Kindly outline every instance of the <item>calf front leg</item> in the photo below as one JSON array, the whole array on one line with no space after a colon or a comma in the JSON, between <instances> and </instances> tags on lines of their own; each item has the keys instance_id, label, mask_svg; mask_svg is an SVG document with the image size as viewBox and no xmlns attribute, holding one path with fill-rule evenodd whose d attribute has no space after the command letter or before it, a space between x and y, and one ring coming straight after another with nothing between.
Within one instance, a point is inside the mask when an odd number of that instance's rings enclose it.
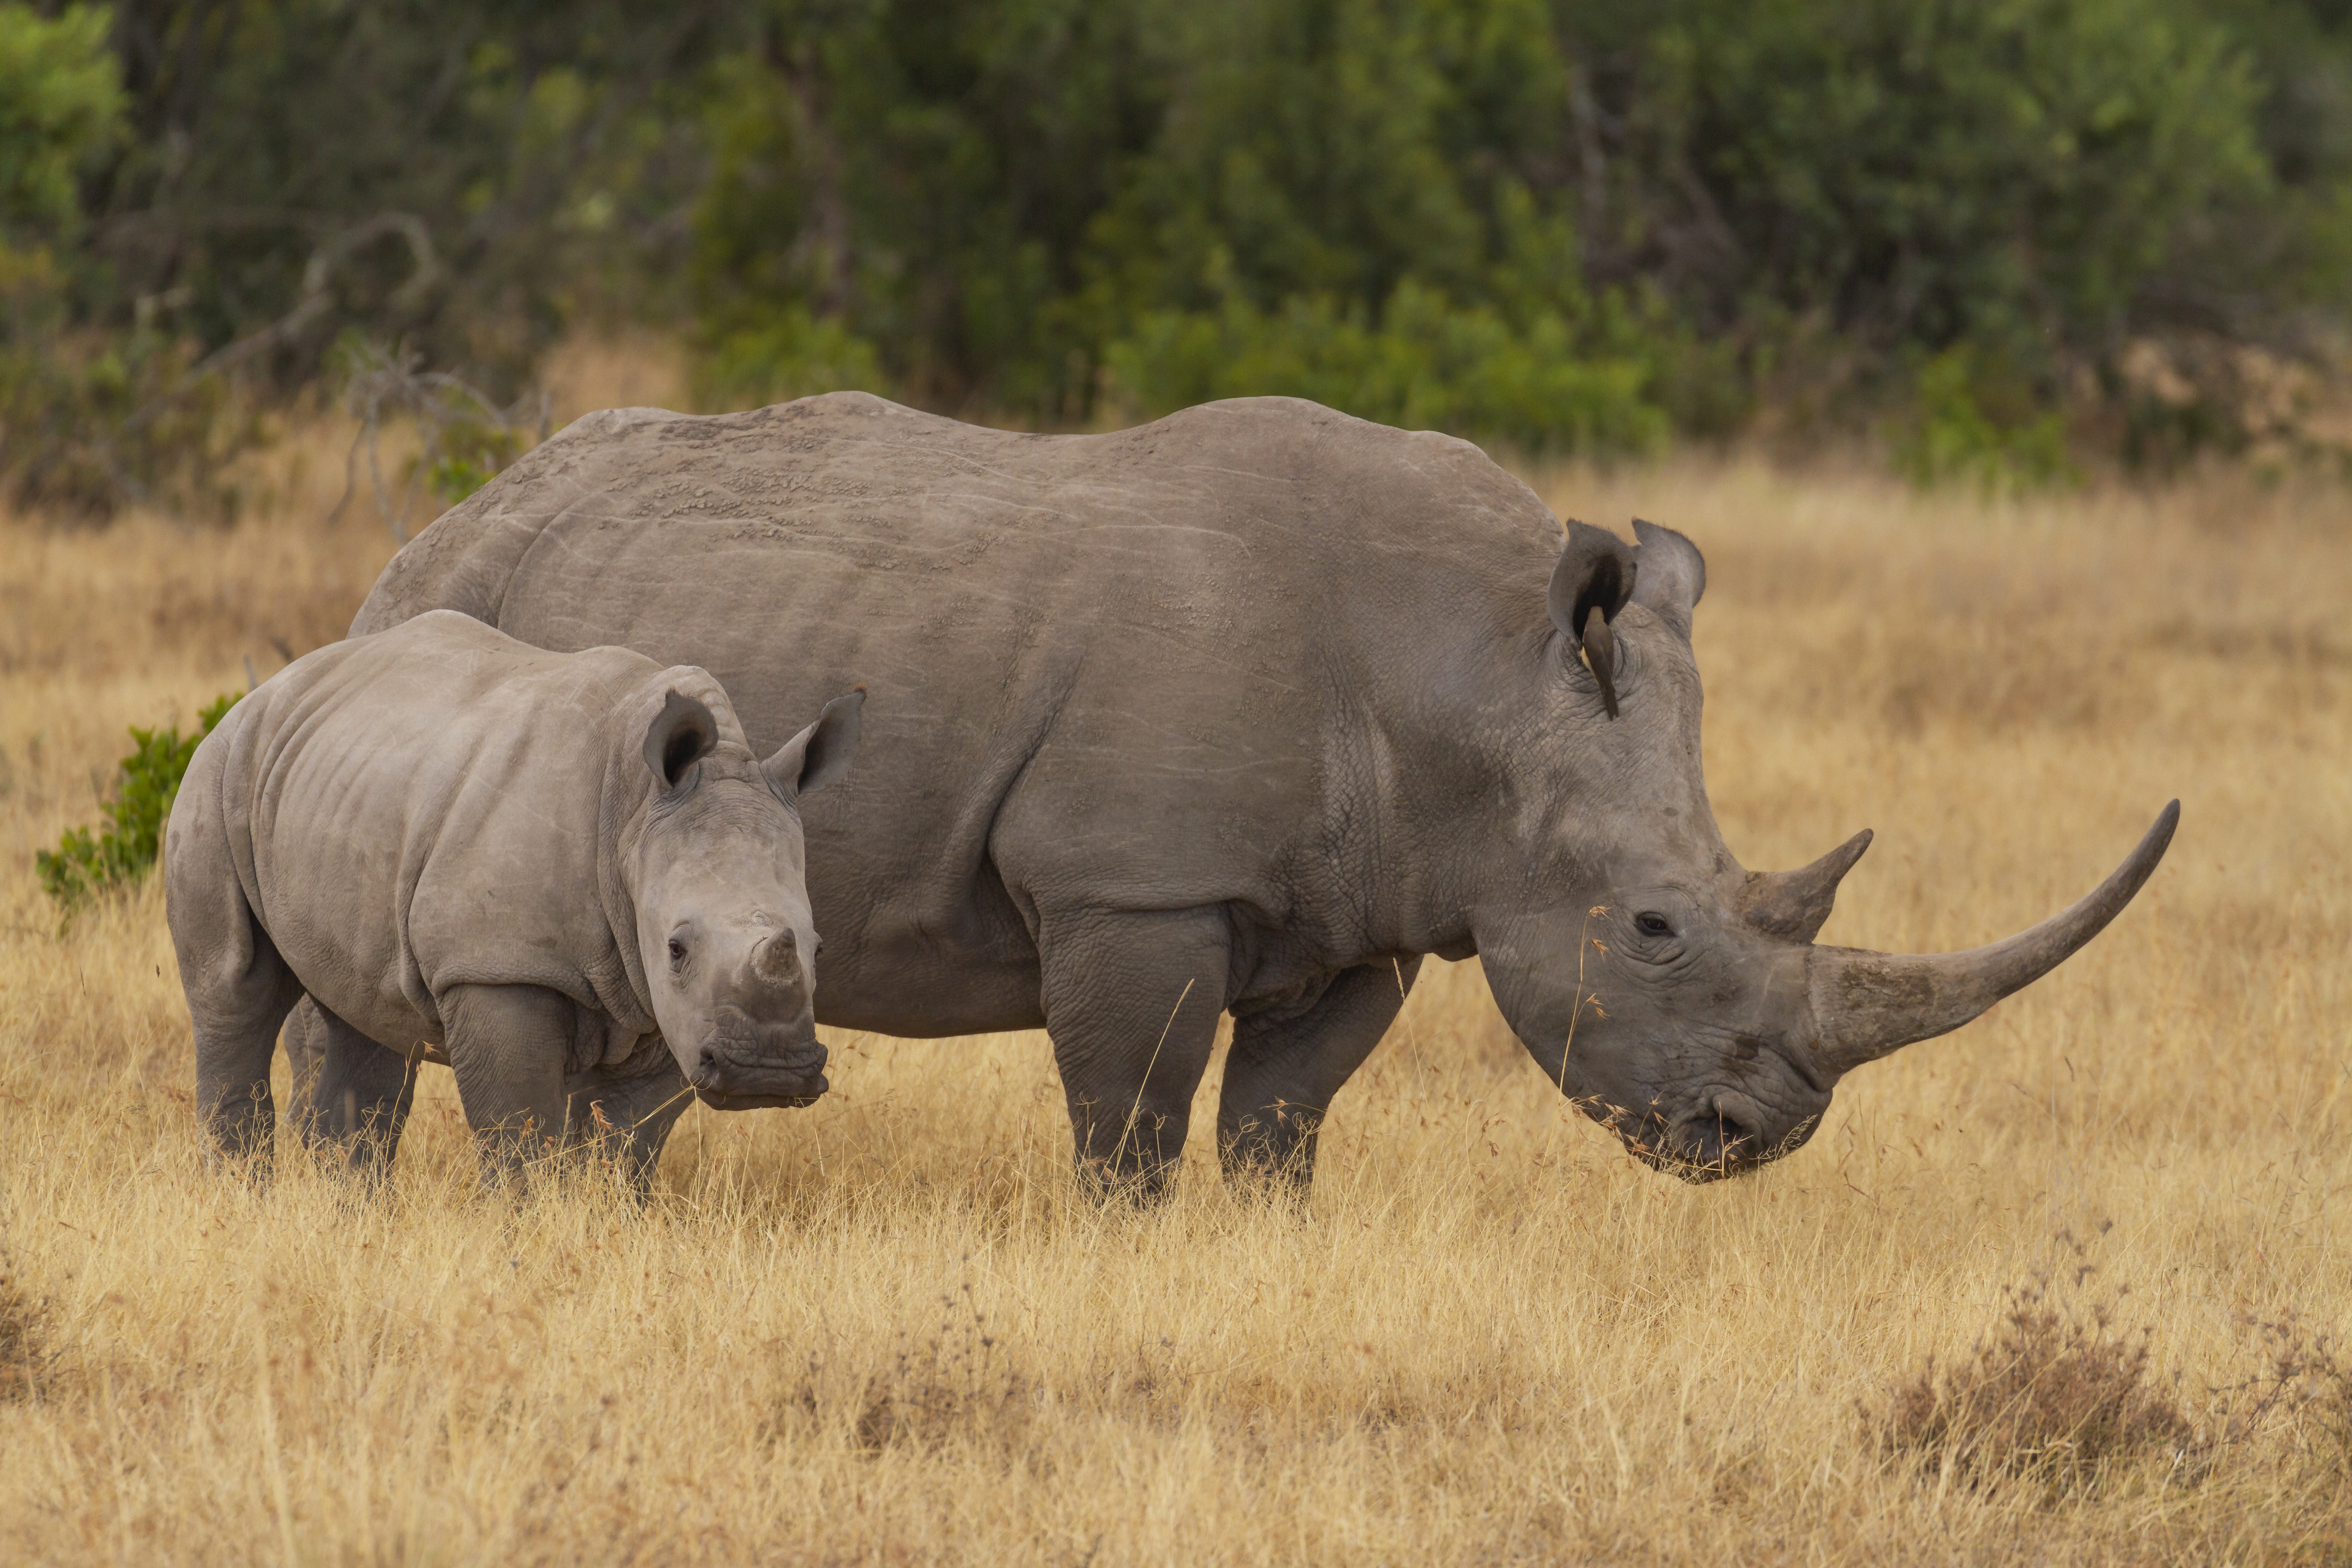
<instances>
[{"instance_id":1,"label":"calf front leg","mask_svg":"<svg viewBox=\"0 0 2352 1568\"><path fill-rule=\"evenodd\" d=\"M669 1132L692 1100L692 1091L667 1048L656 1044L662 1060L654 1071L634 1078L599 1082L572 1096L572 1131L592 1141L598 1156L616 1162L640 1198L649 1195L653 1173Z\"/></svg>"},{"instance_id":2,"label":"calf front leg","mask_svg":"<svg viewBox=\"0 0 2352 1568\"><path fill-rule=\"evenodd\" d=\"M464 1112L476 1138L486 1185L500 1186L523 1181L531 1167L561 1152L566 1134L567 1068L575 1034L576 1005L558 993L530 985L466 985L454 988L438 998L445 1033L445 1049L456 1075Z\"/></svg>"},{"instance_id":3,"label":"calf front leg","mask_svg":"<svg viewBox=\"0 0 2352 1568\"><path fill-rule=\"evenodd\" d=\"M1192 1102L1211 1054L1227 982L1229 931L1222 913L1209 910L1157 914L1085 911L1041 918L1038 931L1043 1005L1072 1121L1076 1158L1081 1178L1098 1193L1129 1189L1147 1198L1159 1196L1174 1173L1187 1135Z\"/></svg>"}]
</instances>

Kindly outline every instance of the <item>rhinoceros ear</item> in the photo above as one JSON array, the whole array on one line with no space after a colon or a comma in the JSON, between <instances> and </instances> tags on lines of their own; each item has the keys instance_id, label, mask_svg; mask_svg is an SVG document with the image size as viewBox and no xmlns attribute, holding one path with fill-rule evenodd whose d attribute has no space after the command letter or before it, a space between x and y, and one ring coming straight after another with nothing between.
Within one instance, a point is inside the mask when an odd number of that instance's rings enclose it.
<instances>
[{"instance_id":1,"label":"rhinoceros ear","mask_svg":"<svg viewBox=\"0 0 2352 1568\"><path fill-rule=\"evenodd\" d=\"M1613 720L1619 711L1614 682L1617 665L1616 645L1609 625L1633 594L1636 576L1636 552L1610 531L1571 519L1566 521L1567 542L1550 581L1548 597L1550 618L1570 645L1580 650L1599 686L1608 715Z\"/></svg>"},{"instance_id":2,"label":"rhinoceros ear","mask_svg":"<svg viewBox=\"0 0 2352 1568\"><path fill-rule=\"evenodd\" d=\"M800 731L761 765L773 791L788 801L837 781L846 774L859 737L866 690L862 686L828 702L814 723Z\"/></svg>"},{"instance_id":3,"label":"rhinoceros ear","mask_svg":"<svg viewBox=\"0 0 2352 1568\"><path fill-rule=\"evenodd\" d=\"M676 788L691 766L716 744L718 727L710 710L703 702L672 689L667 692L664 706L647 731L643 752L648 767L666 788Z\"/></svg>"},{"instance_id":4,"label":"rhinoceros ear","mask_svg":"<svg viewBox=\"0 0 2352 1568\"><path fill-rule=\"evenodd\" d=\"M1639 544L1640 580L1632 598L1673 626L1686 640L1690 635L1693 612L1706 584L1704 559L1695 545L1680 532L1636 518L1633 524Z\"/></svg>"}]
</instances>

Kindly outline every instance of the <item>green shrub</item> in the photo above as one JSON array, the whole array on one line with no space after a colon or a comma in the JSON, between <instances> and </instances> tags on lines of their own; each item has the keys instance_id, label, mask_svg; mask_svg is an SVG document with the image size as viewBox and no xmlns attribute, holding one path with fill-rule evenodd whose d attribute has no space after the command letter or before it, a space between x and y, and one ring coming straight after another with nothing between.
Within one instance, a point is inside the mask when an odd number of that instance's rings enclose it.
<instances>
[{"instance_id":1,"label":"green shrub","mask_svg":"<svg viewBox=\"0 0 2352 1568\"><path fill-rule=\"evenodd\" d=\"M76 179L91 159L122 138L125 100L118 68L106 45L110 17L105 9L69 5L53 18L44 18L32 5L0 2L0 247L29 229L38 236L72 224L76 215Z\"/></svg>"},{"instance_id":2,"label":"green shrub","mask_svg":"<svg viewBox=\"0 0 2352 1568\"><path fill-rule=\"evenodd\" d=\"M1150 312L1108 354L1113 384L1140 412L1155 414L1220 397L1273 395L1305 397L1368 419L1409 428L1433 428L1499 437L1531 452L1644 450L1662 443L1667 416L1647 393L1652 373L1639 358L1582 354L1570 324L1549 311L1517 328L1491 308L1457 306L1410 280L1396 290L1377 322L1328 297L1293 296L1279 310L1262 310L1237 298L1217 310Z\"/></svg>"},{"instance_id":3,"label":"green shrub","mask_svg":"<svg viewBox=\"0 0 2352 1568\"><path fill-rule=\"evenodd\" d=\"M1896 466L1912 482L1923 488L1952 482L1969 484L1989 495L2011 494L2072 482L2079 476L2066 451L2063 416L2047 411L2028 389L2010 388L2008 397L1988 389L1982 357L1962 346L1941 353L1923 365L1916 380L1916 411L1909 428L1897 430L1893 446Z\"/></svg>"},{"instance_id":4,"label":"green shrub","mask_svg":"<svg viewBox=\"0 0 2352 1568\"><path fill-rule=\"evenodd\" d=\"M459 419L431 433L441 452L424 467L423 477L426 488L447 508L467 499L511 464L526 448L525 431L511 424Z\"/></svg>"},{"instance_id":5,"label":"green shrub","mask_svg":"<svg viewBox=\"0 0 2352 1568\"><path fill-rule=\"evenodd\" d=\"M125 100L117 62L108 48L109 13L74 5L47 19L27 5L0 0L0 468L17 500L68 514L105 515L123 500L164 491L217 511L209 479L221 462L252 440L251 420L239 421L219 377L189 375L198 353L192 345L147 326L110 336L76 329L77 247L89 226L78 205L77 184L126 139Z\"/></svg>"},{"instance_id":6,"label":"green shrub","mask_svg":"<svg viewBox=\"0 0 2352 1568\"><path fill-rule=\"evenodd\" d=\"M132 749L119 763L113 798L103 806L104 824L95 831L85 826L67 831L58 850L36 852L38 878L52 899L68 912L94 894L137 879L154 863L178 788L196 748L239 699L228 692L203 710L197 732L184 737L175 727L152 730L130 729Z\"/></svg>"},{"instance_id":7,"label":"green shrub","mask_svg":"<svg viewBox=\"0 0 2352 1568\"><path fill-rule=\"evenodd\" d=\"M783 306L772 321L722 335L705 357L697 375L698 400L709 406L751 407L833 390L885 390L888 384L881 374L873 345L836 320L814 318L803 306Z\"/></svg>"}]
</instances>

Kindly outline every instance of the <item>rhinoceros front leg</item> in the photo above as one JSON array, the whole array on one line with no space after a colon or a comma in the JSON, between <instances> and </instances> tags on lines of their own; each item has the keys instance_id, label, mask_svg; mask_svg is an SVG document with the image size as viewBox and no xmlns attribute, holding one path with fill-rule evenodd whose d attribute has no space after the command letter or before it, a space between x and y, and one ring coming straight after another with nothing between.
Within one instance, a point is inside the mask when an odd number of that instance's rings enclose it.
<instances>
[{"instance_id":1,"label":"rhinoceros front leg","mask_svg":"<svg viewBox=\"0 0 2352 1568\"><path fill-rule=\"evenodd\" d=\"M1182 1152L1193 1098L1212 1051L1227 982L1229 935L1223 915L1213 910L1150 914L1086 911L1040 920L1038 934L1043 1008L1071 1115L1077 1170L1097 1194L1125 1189L1150 1198L1162 1192Z\"/></svg>"},{"instance_id":2,"label":"rhinoceros front leg","mask_svg":"<svg viewBox=\"0 0 2352 1568\"><path fill-rule=\"evenodd\" d=\"M462 985L437 997L445 1031L445 1049L456 1076L464 1113L476 1136L486 1184L497 1186L521 1182L531 1167L562 1152L566 1131L566 1070L574 1035L575 1004L558 993L530 985Z\"/></svg>"},{"instance_id":3,"label":"rhinoceros front leg","mask_svg":"<svg viewBox=\"0 0 2352 1568\"><path fill-rule=\"evenodd\" d=\"M1319 1126L1338 1091L1373 1049L1395 1018L1418 971L1417 956L1396 963L1382 962L1343 970L1310 1004L1238 1016L1223 1082L1218 1122L1220 1156L1228 1180L1255 1175L1285 1178L1302 1189L1311 1183Z\"/></svg>"},{"instance_id":4,"label":"rhinoceros front leg","mask_svg":"<svg viewBox=\"0 0 2352 1568\"><path fill-rule=\"evenodd\" d=\"M310 997L290 1016L286 1032L288 1052L296 1068L294 1100L297 1121L309 1146L321 1153L331 1144L345 1147L352 1172L378 1178L388 1173L415 1098L415 1063L365 1035Z\"/></svg>"}]
</instances>

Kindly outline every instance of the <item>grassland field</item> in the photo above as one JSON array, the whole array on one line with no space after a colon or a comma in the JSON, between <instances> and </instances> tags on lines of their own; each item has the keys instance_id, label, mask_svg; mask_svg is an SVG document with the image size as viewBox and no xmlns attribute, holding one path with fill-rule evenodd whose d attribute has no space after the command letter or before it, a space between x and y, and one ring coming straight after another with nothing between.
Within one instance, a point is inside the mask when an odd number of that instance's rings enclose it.
<instances>
[{"instance_id":1,"label":"grassland field","mask_svg":"<svg viewBox=\"0 0 2352 1568\"><path fill-rule=\"evenodd\" d=\"M592 1176L509 1204L478 1194L450 1076L430 1070L391 1191L373 1199L296 1158L264 1193L208 1170L190 1109L190 1035L153 880L59 925L31 858L94 812L128 725L173 721L341 633L394 542L364 503L329 525L350 431L321 420L255 460L243 520L224 529L135 515L101 531L0 521L0 1560L181 1564L750 1563L2352 1563L2352 491L2229 471L2011 500L1908 490L1859 466L1784 470L1736 456L1528 474L1555 510L1621 528L1635 513L1684 529L1709 558L1696 638L1708 698L1705 763L1726 838L1750 867L1790 867L1874 826L1824 940L1898 950L1959 948L2024 927L2086 891L2176 795L2183 821L2169 859L2131 909L2079 957L1971 1026L1859 1071L1809 1147L1749 1179L1695 1189L1643 1169L1562 1103L1496 1016L1475 965L1430 965L1395 1028L1333 1108L1311 1203L1293 1209L1228 1192L1198 1146L1171 1201L1150 1213L1086 1202L1070 1174L1061 1091L1042 1035L905 1042L831 1030L834 1093L805 1112L688 1113L644 1210ZM2090 1389L2075 1425L1923 1423L1904 1396L2018 1368L2005 1411ZM677 395L659 353L582 345L558 366L564 411Z\"/></svg>"}]
</instances>

